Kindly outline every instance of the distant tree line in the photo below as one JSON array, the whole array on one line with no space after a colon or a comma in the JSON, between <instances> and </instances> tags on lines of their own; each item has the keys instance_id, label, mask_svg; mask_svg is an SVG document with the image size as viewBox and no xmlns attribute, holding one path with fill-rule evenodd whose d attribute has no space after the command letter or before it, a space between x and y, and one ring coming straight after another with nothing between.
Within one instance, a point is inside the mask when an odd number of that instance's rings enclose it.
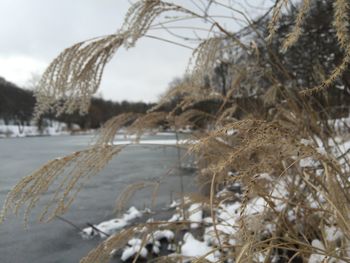
<instances>
[{"instance_id":1,"label":"distant tree line","mask_svg":"<svg viewBox=\"0 0 350 263\"><path fill-rule=\"evenodd\" d=\"M138 102L130 102L126 101L118 102L109 101L99 98L93 98L91 104L88 114L82 116L81 114L75 113L69 115L63 114L65 115L58 116L53 112L46 114L42 119L55 120L66 123L70 126L75 123L79 125L81 129L97 128L110 118L119 114L126 112L144 113L154 105L150 103ZM12 122L23 126L30 124L33 114L34 107L36 101L32 91L19 88L19 87L12 83L5 80L4 78L0 77L0 119L3 119L6 125Z\"/></svg>"}]
</instances>

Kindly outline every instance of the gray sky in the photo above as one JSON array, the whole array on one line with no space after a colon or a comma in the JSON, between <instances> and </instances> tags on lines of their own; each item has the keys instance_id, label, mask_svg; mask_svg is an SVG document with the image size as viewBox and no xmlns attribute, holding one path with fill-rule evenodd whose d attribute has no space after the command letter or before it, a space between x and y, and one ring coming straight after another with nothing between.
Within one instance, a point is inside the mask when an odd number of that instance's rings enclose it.
<instances>
[{"instance_id":1,"label":"gray sky","mask_svg":"<svg viewBox=\"0 0 350 263\"><path fill-rule=\"evenodd\" d=\"M41 74L52 59L64 49L79 41L102 35L114 33L121 25L129 4L127 0L0 0L1 11L0 22L0 76L24 88L33 74ZM155 101L161 93L165 91L170 81L175 77L183 75L189 58L191 54L191 50L186 49L152 39L142 39L137 43L136 47L127 51L119 49L114 58L107 66L101 86L100 91L105 99L140 101Z\"/></svg>"}]
</instances>

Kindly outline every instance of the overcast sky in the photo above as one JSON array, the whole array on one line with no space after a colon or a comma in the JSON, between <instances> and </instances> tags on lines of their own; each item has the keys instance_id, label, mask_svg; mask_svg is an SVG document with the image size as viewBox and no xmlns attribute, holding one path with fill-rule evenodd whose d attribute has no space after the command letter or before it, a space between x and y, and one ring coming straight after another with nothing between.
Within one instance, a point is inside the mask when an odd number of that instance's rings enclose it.
<instances>
[{"instance_id":1,"label":"overcast sky","mask_svg":"<svg viewBox=\"0 0 350 263\"><path fill-rule=\"evenodd\" d=\"M0 76L22 87L26 87L33 74L41 74L52 59L64 49L79 41L85 40L97 36L114 33L121 25L129 5L128 0L0 0L1 11L0 22ZM192 51L166 43L150 39L145 39L138 42L136 47L127 51L120 49L112 60L107 66L99 93L106 99L111 99L117 101L125 100L138 101L155 101L161 93L165 91L170 81L176 77L183 75Z\"/></svg>"}]
</instances>

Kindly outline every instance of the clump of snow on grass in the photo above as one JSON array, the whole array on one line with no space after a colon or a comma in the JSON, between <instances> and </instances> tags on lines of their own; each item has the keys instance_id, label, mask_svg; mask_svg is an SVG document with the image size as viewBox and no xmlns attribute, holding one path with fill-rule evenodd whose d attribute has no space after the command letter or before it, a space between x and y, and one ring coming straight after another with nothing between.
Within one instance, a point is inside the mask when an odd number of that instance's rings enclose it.
<instances>
[{"instance_id":1,"label":"clump of snow on grass","mask_svg":"<svg viewBox=\"0 0 350 263\"><path fill-rule=\"evenodd\" d=\"M132 206L133 207L130 207L128 211L123 215L123 219L127 221L129 221L137 218L142 216L142 212L139 211L139 210Z\"/></svg>"},{"instance_id":2,"label":"clump of snow on grass","mask_svg":"<svg viewBox=\"0 0 350 263\"><path fill-rule=\"evenodd\" d=\"M161 243L158 241L154 241L152 244L152 253L156 255L158 255L160 253Z\"/></svg>"},{"instance_id":3,"label":"clump of snow on grass","mask_svg":"<svg viewBox=\"0 0 350 263\"><path fill-rule=\"evenodd\" d=\"M134 238L130 240L129 239L128 246L125 248L124 249L121 258L122 261L126 261L131 258L132 258L136 255L139 254L140 257L145 258L147 257L148 253L147 249L143 246L142 245L142 241L143 240Z\"/></svg>"},{"instance_id":4,"label":"clump of snow on grass","mask_svg":"<svg viewBox=\"0 0 350 263\"><path fill-rule=\"evenodd\" d=\"M212 252L213 248L209 246L204 242L198 241L200 240L195 239L191 233L186 233L184 237L184 243L181 247L181 254L186 257L195 258L201 257L207 254L209 254L204 258L207 260L211 262L215 262L216 260L213 253Z\"/></svg>"},{"instance_id":5,"label":"clump of snow on grass","mask_svg":"<svg viewBox=\"0 0 350 263\"><path fill-rule=\"evenodd\" d=\"M308 167L313 168L311 167L316 167L320 165L319 161L318 161L311 157L307 157L300 160L300 167L304 168Z\"/></svg>"},{"instance_id":6,"label":"clump of snow on grass","mask_svg":"<svg viewBox=\"0 0 350 263\"><path fill-rule=\"evenodd\" d=\"M169 230L158 230L148 235L147 240L148 240L147 244L152 246L152 253L158 255L160 252L161 245L160 241L162 240L166 240L169 244L169 246L174 239L175 235L173 231Z\"/></svg>"},{"instance_id":7,"label":"clump of snow on grass","mask_svg":"<svg viewBox=\"0 0 350 263\"><path fill-rule=\"evenodd\" d=\"M218 245L219 242L216 234L216 230L218 232L220 240L226 239L230 236L233 236L237 231L237 222L239 219L239 211L241 204L240 202L236 202L232 204L222 204L217 212L217 223L215 229L214 226L206 227L204 233L204 239L208 245ZM205 218L206 222L212 222L212 218Z\"/></svg>"},{"instance_id":8,"label":"clump of snow on grass","mask_svg":"<svg viewBox=\"0 0 350 263\"><path fill-rule=\"evenodd\" d=\"M188 210L189 216L189 221L194 222L190 224L191 228L197 228L199 227L201 222L202 222L203 214L202 205L199 203L195 203L191 205Z\"/></svg>"},{"instance_id":9,"label":"clump of snow on grass","mask_svg":"<svg viewBox=\"0 0 350 263\"><path fill-rule=\"evenodd\" d=\"M169 208L174 208L178 207L181 203L181 201L179 200L173 200L171 204L170 203Z\"/></svg>"},{"instance_id":10,"label":"clump of snow on grass","mask_svg":"<svg viewBox=\"0 0 350 263\"><path fill-rule=\"evenodd\" d=\"M308 262L309 263L316 263L331 262L344 263L346 262L340 259L336 259L335 257L326 256L325 254L327 253L324 245L320 240L316 239L314 239L311 244L314 249L314 253L310 255ZM336 249L335 251L338 252L340 251Z\"/></svg>"},{"instance_id":11,"label":"clump of snow on grass","mask_svg":"<svg viewBox=\"0 0 350 263\"><path fill-rule=\"evenodd\" d=\"M141 212L134 207L130 207L128 211L120 218L113 219L108 221L105 221L97 225L94 225L95 229L91 227L84 228L81 233L81 234L84 239L88 239L93 237L97 235L100 235L101 239L102 238L108 237L105 235L111 235L115 233L119 230L130 224L130 221L140 217L142 216L142 212ZM101 231L94 230L97 229Z\"/></svg>"},{"instance_id":12,"label":"clump of snow on grass","mask_svg":"<svg viewBox=\"0 0 350 263\"><path fill-rule=\"evenodd\" d=\"M347 132L349 127L350 127L350 117L342 117L344 118L332 119L328 120L328 124L334 127L335 131L339 133Z\"/></svg>"},{"instance_id":13,"label":"clump of snow on grass","mask_svg":"<svg viewBox=\"0 0 350 263\"><path fill-rule=\"evenodd\" d=\"M176 222L181 220L184 218L178 213L173 214L172 217L167 221L170 222Z\"/></svg>"},{"instance_id":14,"label":"clump of snow on grass","mask_svg":"<svg viewBox=\"0 0 350 263\"><path fill-rule=\"evenodd\" d=\"M227 135L230 136L234 135L238 133L238 130L236 129L228 129L226 132Z\"/></svg>"},{"instance_id":15,"label":"clump of snow on grass","mask_svg":"<svg viewBox=\"0 0 350 263\"><path fill-rule=\"evenodd\" d=\"M245 215L249 215L260 214L266 209L267 205L267 204L264 198L260 197L255 197L257 198L253 198L247 205L244 211L245 213Z\"/></svg>"},{"instance_id":16,"label":"clump of snow on grass","mask_svg":"<svg viewBox=\"0 0 350 263\"><path fill-rule=\"evenodd\" d=\"M241 208L241 203L239 202L234 202L236 203L228 204L222 204L218 213L218 215L217 217L222 221L224 221L230 224L234 224L238 218L239 214L240 206Z\"/></svg>"},{"instance_id":17,"label":"clump of snow on grass","mask_svg":"<svg viewBox=\"0 0 350 263\"><path fill-rule=\"evenodd\" d=\"M213 224L213 218L211 217L205 217L203 220L204 224L209 225L209 224Z\"/></svg>"},{"instance_id":18,"label":"clump of snow on grass","mask_svg":"<svg viewBox=\"0 0 350 263\"><path fill-rule=\"evenodd\" d=\"M174 236L174 232L170 230L156 230L156 231L151 234L150 234L148 239L152 241L153 240L159 241L165 239L169 242L173 240L175 235Z\"/></svg>"},{"instance_id":19,"label":"clump of snow on grass","mask_svg":"<svg viewBox=\"0 0 350 263\"><path fill-rule=\"evenodd\" d=\"M124 248L121 258L121 260L125 261L134 257L139 253L141 258L146 258L148 254L148 251L145 246L150 246L151 252L156 255L160 254L161 245L160 241L165 240L170 243L174 238L174 233L170 230L158 230L154 232L147 235L146 239L144 241L138 238L133 238L128 241L128 245Z\"/></svg>"},{"instance_id":20,"label":"clump of snow on grass","mask_svg":"<svg viewBox=\"0 0 350 263\"><path fill-rule=\"evenodd\" d=\"M176 251L176 244L174 243L170 243L169 245L168 243L167 250L170 251Z\"/></svg>"},{"instance_id":21,"label":"clump of snow on grass","mask_svg":"<svg viewBox=\"0 0 350 263\"><path fill-rule=\"evenodd\" d=\"M321 251L325 249L321 241L317 239L316 239L312 241L312 245L315 249L316 250L322 250L320 251L318 251L318 254L313 254L310 255L308 263L322 263L325 258L325 256L324 255L320 255Z\"/></svg>"},{"instance_id":22,"label":"clump of snow on grass","mask_svg":"<svg viewBox=\"0 0 350 263\"><path fill-rule=\"evenodd\" d=\"M342 238L343 236L343 235L342 231L334 226L325 226L325 236L326 240L331 242L336 241Z\"/></svg>"},{"instance_id":23,"label":"clump of snow on grass","mask_svg":"<svg viewBox=\"0 0 350 263\"><path fill-rule=\"evenodd\" d=\"M226 174L229 176L234 177L239 175L239 173L237 172L230 171Z\"/></svg>"}]
</instances>

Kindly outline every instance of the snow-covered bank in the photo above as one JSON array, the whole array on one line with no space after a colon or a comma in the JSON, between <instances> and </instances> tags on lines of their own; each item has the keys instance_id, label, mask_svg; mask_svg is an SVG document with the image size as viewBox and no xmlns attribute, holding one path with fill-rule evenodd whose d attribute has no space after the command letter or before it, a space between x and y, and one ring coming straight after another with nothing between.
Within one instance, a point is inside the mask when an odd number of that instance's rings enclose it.
<instances>
[{"instance_id":1,"label":"snow-covered bank","mask_svg":"<svg viewBox=\"0 0 350 263\"><path fill-rule=\"evenodd\" d=\"M68 135L72 134L76 135L83 134L91 134L96 133L97 130L92 130L82 131L77 124L72 124L69 129L66 123L54 121L50 121L48 125L39 129L36 125L32 124L28 125L18 125L11 121L8 125L0 118L0 138L14 138L23 137L46 136ZM154 133L146 132L143 136L151 136L156 135L164 138L165 139L147 140L142 139L136 142L137 135L127 134L127 131L122 129L119 133L115 135L115 139L114 144L118 145L123 144L154 144L165 145L188 144L192 144L196 142L192 140L182 140L168 139L165 137L175 137L176 132L160 132Z\"/></svg>"},{"instance_id":2,"label":"snow-covered bank","mask_svg":"<svg viewBox=\"0 0 350 263\"><path fill-rule=\"evenodd\" d=\"M76 132L79 133L79 128L77 125L73 125L69 130L66 123L64 123L53 121L47 126L40 129L35 125L29 125L25 126L13 124L6 125L2 122L0 122L0 138L14 138L23 137L44 136L49 136L68 135Z\"/></svg>"},{"instance_id":3,"label":"snow-covered bank","mask_svg":"<svg viewBox=\"0 0 350 263\"><path fill-rule=\"evenodd\" d=\"M156 214L146 220L142 218L135 225L127 224L123 229L118 222L125 220L116 219L96 225L103 229L106 224L110 227L108 231L115 233L105 241L118 240L118 249L106 252L114 255L124 261L130 262L136 257L148 260L163 256L171 257L173 262L190 262L196 259L204 259L208 262L232 262L241 256L241 249L246 247L246 235L250 235L253 241L268 247L271 240L279 234L284 239L283 233L278 232L282 222L289 225L302 234L310 229L310 220L320 219L319 225L313 224L315 233L307 239L298 243L307 247L307 252L302 258L305 263L320 263L327 259L331 262L347 262L350 257L350 242L342 225L338 224L334 217L327 217L331 211L328 191L305 191L307 184L314 184L314 180L329 180L327 166L321 166L319 161L327 154L324 146L317 142L320 145L314 146L318 153L306 158L296 158L295 166L302 172L298 173L294 170L281 176L277 176L272 172L257 173L253 176L255 184L262 188L261 192L246 194L247 185L242 181L234 180L218 189L213 191L215 203L210 204L206 198L190 195L174 202L170 205L168 217L159 219ZM299 254L293 252L294 247L286 247L269 251L264 249L255 251L251 255L252 262L260 263L269 262L278 263L288 251L292 251L289 257L297 258ZM341 160L350 158L350 141L348 136L334 138L335 144L330 142L332 155ZM339 162L339 171L349 171L349 164L346 160ZM307 146L315 142L302 139L300 143ZM238 177L237 173L233 171L226 171L231 178ZM129 233L122 242L117 238L124 233ZM293 197L293 192L300 188L304 190L298 192ZM117 222L115 226L110 222ZM313 178L310 173L314 172Z\"/></svg>"},{"instance_id":4,"label":"snow-covered bank","mask_svg":"<svg viewBox=\"0 0 350 263\"><path fill-rule=\"evenodd\" d=\"M193 140L180 140L172 139L162 140L158 139L160 140L138 140L140 141L131 140L115 141L112 143L116 145L135 144L139 144L158 145L175 145L180 144L178 145L189 144L193 144L197 142Z\"/></svg>"}]
</instances>

